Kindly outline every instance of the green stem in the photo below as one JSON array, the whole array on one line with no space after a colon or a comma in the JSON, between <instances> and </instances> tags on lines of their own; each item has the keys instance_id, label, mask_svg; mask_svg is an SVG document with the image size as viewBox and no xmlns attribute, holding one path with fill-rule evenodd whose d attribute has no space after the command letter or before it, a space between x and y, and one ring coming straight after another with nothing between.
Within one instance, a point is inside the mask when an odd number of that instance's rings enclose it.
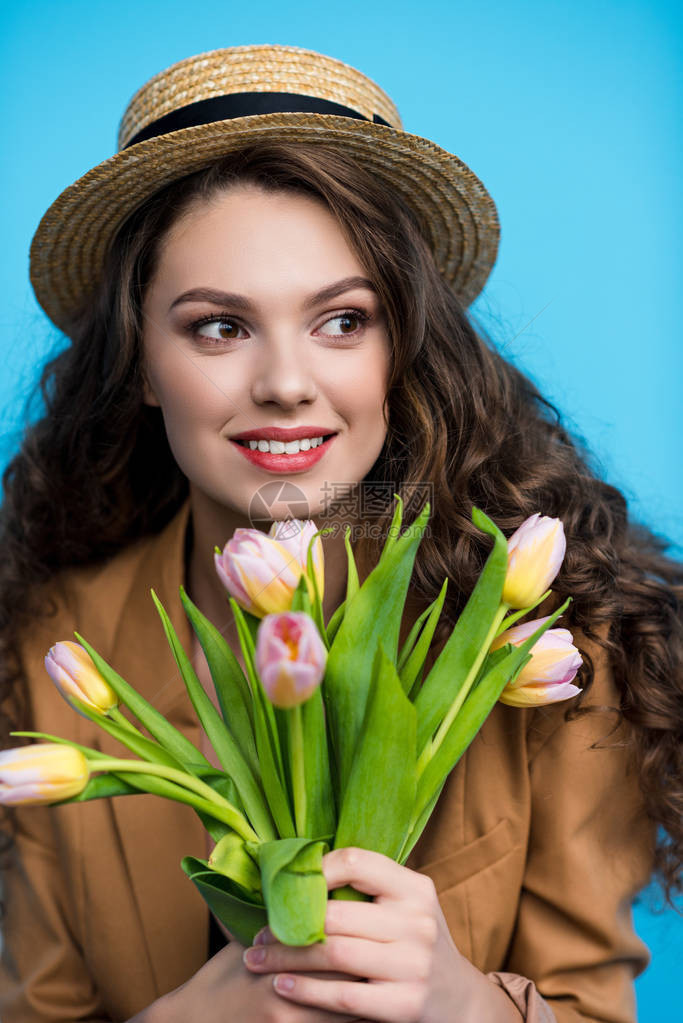
<instances>
[{"instance_id":1,"label":"green stem","mask_svg":"<svg viewBox=\"0 0 683 1023\"><path fill-rule=\"evenodd\" d=\"M518 610L502 621L499 626L496 634L496 638L505 631L512 626L521 618L525 616L546 600L552 591L549 589L540 596L536 602L529 606Z\"/></svg>"},{"instance_id":2,"label":"green stem","mask_svg":"<svg viewBox=\"0 0 683 1023\"><path fill-rule=\"evenodd\" d=\"M304 747L301 704L290 709L288 720L290 732L290 745L296 833L300 837L306 836L306 822L307 800L305 777Z\"/></svg>"},{"instance_id":3,"label":"green stem","mask_svg":"<svg viewBox=\"0 0 683 1023\"><path fill-rule=\"evenodd\" d=\"M418 759L417 766L417 778L419 779L426 765L438 750L463 704L477 676L494 638L505 615L509 609L509 605L502 602L497 611L481 648L462 686L432 740L428 740Z\"/></svg>"},{"instance_id":4,"label":"green stem","mask_svg":"<svg viewBox=\"0 0 683 1023\"><path fill-rule=\"evenodd\" d=\"M118 707L112 707L107 711L106 716L117 724L138 735L142 735L139 729L127 719L119 709Z\"/></svg>"},{"instance_id":5,"label":"green stem","mask_svg":"<svg viewBox=\"0 0 683 1023\"><path fill-rule=\"evenodd\" d=\"M197 794L204 804L210 804L211 808L207 812L228 824L246 840L260 842L259 837L236 807L201 780L179 770L162 764L118 758L109 758L93 761L90 772L110 771L114 773L139 773L161 777Z\"/></svg>"}]
</instances>

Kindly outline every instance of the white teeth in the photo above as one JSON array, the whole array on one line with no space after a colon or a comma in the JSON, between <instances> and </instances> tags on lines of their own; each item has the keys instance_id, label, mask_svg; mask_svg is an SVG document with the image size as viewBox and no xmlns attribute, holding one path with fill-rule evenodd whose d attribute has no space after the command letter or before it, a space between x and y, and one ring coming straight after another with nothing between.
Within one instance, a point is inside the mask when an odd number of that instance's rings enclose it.
<instances>
[{"instance_id":1,"label":"white teeth","mask_svg":"<svg viewBox=\"0 0 683 1023\"><path fill-rule=\"evenodd\" d=\"M260 440L250 440L246 442L249 446L251 450L258 450L262 452L268 452L276 454L294 454L300 451L306 451L316 447L323 443L323 436L312 438L304 438L286 443L281 441L274 440L270 441L264 439Z\"/></svg>"}]
</instances>

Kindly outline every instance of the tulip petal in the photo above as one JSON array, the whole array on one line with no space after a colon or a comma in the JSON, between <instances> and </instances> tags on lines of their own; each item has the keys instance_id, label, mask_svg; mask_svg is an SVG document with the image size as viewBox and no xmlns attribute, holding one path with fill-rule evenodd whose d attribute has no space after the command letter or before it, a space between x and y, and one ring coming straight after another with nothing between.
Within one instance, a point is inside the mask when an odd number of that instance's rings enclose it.
<instances>
[{"instance_id":1,"label":"tulip petal","mask_svg":"<svg viewBox=\"0 0 683 1023\"><path fill-rule=\"evenodd\" d=\"M506 688L498 699L504 704L515 707L533 707L542 706L572 698L581 692L580 688L570 683L556 685L530 685L519 688Z\"/></svg>"},{"instance_id":2,"label":"tulip petal","mask_svg":"<svg viewBox=\"0 0 683 1023\"><path fill-rule=\"evenodd\" d=\"M582 658L577 648L573 645L571 632L565 628L550 629L541 635L531 649L531 658L514 680L508 683L500 697L501 702L513 706L538 706L570 698L580 691L572 682L582 664ZM522 644L540 627L548 621L548 617L513 627L500 634L492 645L494 649L508 643L518 647Z\"/></svg>"},{"instance_id":3,"label":"tulip petal","mask_svg":"<svg viewBox=\"0 0 683 1023\"><path fill-rule=\"evenodd\" d=\"M0 751L0 805L46 805L68 799L82 791L88 782L89 774L88 761L82 752L74 747L58 744L44 743Z\"/></svg>"},{"instance_id":4,"label":"tulip petal","mask_svg":"<svg viewBox=\"0 0 683 1023\"><path fill-rule=\"evenodd\" d=\"M232 597L246 610L257 617L262 617L266 614L286 610L291 606L292 596L302 572L296 557L282 544L257 529L236 529L221 554L215 554L215 566L220 579Z\"/></svg>"},{"instance_id":5,"label":"tulip petal","mask_svg":"<svg viewBox=\"0 0 683 1023\"><path fill-rule=\"evenodd\" d=\"M508 541L508 569L503 590L503 601L515 609L533 605L549 586L559 572L566 550L566 541L563 524L560 520L535 513L524 522Z\"/></svg>"},{"instance_id":6,"label":"tulip petal","mask_svg":"<svg viewBox=\"0 0 683 1023\"><path fill-rule=\"evenodd\" d=\"M320 683L324 674L327 652L313 619L306 612L289 612L264 616L259 626L255 654L256 668L265 692L273 705L282 708L291 708L305 701Z\"/></svg>"},{"instance_id":7,"label":"tulip petal","mask_svg":"<svg viewBox=\"0 0 683 1023\"><path fill-rule=\"evenodd\" d=\"M72 641L62 641L55 644L49 651L45 658L45 667L59 692L75 710L82 714L82 708L78 705L78 701L97 714L105 714L118 705L118 697L99 672L87 651L79 644Z\"/></svg>"}]
</instances>

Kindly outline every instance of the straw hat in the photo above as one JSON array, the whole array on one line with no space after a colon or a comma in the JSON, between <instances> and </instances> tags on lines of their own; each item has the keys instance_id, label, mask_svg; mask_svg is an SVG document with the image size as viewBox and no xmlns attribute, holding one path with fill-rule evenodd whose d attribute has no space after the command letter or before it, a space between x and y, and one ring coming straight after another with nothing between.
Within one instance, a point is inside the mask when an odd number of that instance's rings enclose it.
<instances>
[{"instance_id":1,"label":"straw hat","mask_svg":"<svg viewBox=\"0 0 683 1023\"><path fill-rule=\"evenodd\" d=\"M30 277L38 301L51 320L64 332L99 282L108 245L127 216L158 189L254 141L323 143L345 152L382 179L417 213L439 268L466 307L480 294L496 259L500 230L495 204L480 180L462 160L423 138L405 132L394 103L372 80L339 60L296 47L261 45L218 49L182 60L153 77L135 93L124 113L119 130L117 153L85 174L59 196L44 215L33 238L30 255Z\"/></svg>"}]
</instances>

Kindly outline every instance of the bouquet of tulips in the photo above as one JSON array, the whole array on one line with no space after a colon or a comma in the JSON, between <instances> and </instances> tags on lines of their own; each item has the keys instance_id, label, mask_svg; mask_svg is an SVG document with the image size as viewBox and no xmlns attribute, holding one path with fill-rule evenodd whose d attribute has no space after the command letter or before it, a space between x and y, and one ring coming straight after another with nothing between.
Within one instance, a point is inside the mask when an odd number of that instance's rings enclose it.
<instances>
[{"instance_id":1,"label":"bouquet of tulips","mask_svg":"<svg viewBox=\"0 0 683 1023\"><path fill-rule=\"evenodd\" d=\"M551 628L569 601L545 618L515 625L548 596L566 550L562 522L535 514L507 541L493 521L474 508L473 523L494 541L479 580L451 634L425 677L425 662L445 598L447 579L435 601L420 615L399 650L399 631L416 553L429 516L428 502L411 527L402 528L403 501L396 495L396 510L380 559L361 586L347 531L345 538L348 569L345 599L325 625L322 609L324 573L321 533L311 520L275 522L267 535L255 529L239 529L214 560L228 593L245 665L244 672L223 636L180 589L183 605L208 661L220 712L201 685L162 605L152 594L195 711L223 769L219 770L83 640L56 643L45 659L48 673L70 704L121 742L135 757L116 758L45 733L15 732L49 741L0 753L0 801L9 804L70 802L147 792L191 805L216 843L208 861L186 855L181 865L215 914L238 940L247 945L266 923L280 942L299 946L323 940L328 892L320 861L327 850L352 845L380 852L403 864L426 825L448 775L498 700L513 706L531 706L567 699L580 691L571 683L582 661L568 631ZM365 898L350 888L334 890L332 898ZM122 703L142 728L121 713Z\"/></svg>"}]
</instances>

